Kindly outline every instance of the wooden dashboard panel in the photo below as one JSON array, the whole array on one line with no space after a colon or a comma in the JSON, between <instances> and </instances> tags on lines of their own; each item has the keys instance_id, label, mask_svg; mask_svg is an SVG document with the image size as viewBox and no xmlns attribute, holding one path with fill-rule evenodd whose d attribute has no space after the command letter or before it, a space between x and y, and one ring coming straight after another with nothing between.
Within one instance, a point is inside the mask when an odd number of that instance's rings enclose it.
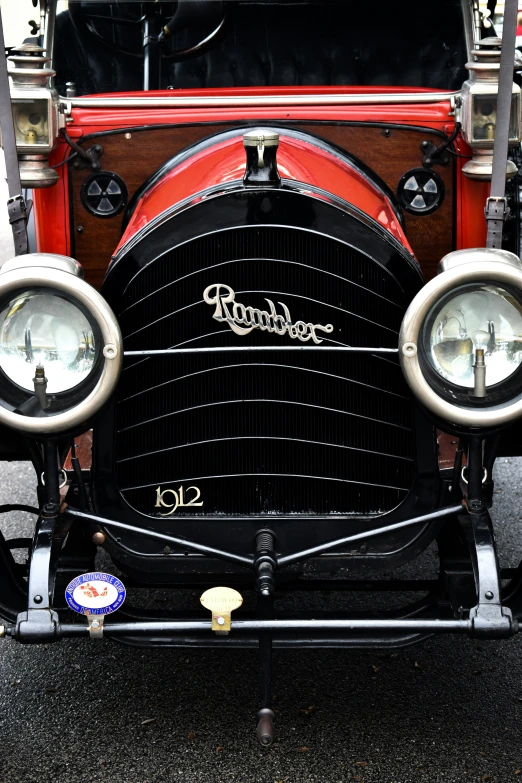
<instances>
[{"instance_id":1,"label":"wooden dashboard panel","mask_svg":"<svg viewBox=\"0 0 522 783\"><path fill-rule=\"evenodd\" d=\"M442 138L421 129L321 123L299 122L292 123L291 127L310 132L341 147L359 159L374 171L395 193L400 177L410 169L422 166L421 142L427 139L437 145ZM182 125L172 128L151 128L143 131L125 132L100 137L98 141L103 147L102 168L116 173L126 182L130 198L136 190L157 168L186 147L204 138L241 123L222 123L214 125ZM122 214L109 218L99 218L90 214L81 203L80 188L85 178L91 174L90 170L77 170L71 164L70 177L72 212L72 242L75 256L83 264L87 281L99 288L113 253L121 236ZM420 216L405 213L406 234L428 280L435 274L437 265L442 256L453 249L453 165L438 166L434 168L444 181L446 196L440 208L432 214Z\"/></svg>"}]
</instances>

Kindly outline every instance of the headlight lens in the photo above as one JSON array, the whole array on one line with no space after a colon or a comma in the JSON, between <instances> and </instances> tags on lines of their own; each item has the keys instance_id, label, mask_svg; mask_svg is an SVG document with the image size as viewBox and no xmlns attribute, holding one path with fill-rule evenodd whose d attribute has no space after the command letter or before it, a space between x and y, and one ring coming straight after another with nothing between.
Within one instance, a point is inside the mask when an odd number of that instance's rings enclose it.
<instances>
[{"instance_id":1,"label":"headlight lens","mask_svg":"<svg viewBox=\"0 0 522 783\"><path fill-rule=\"evenodd\" d=\"M516 371L522 362L522 305L515 296L505 289L494 285L470 285L460 290L457 294L453 293L433 307L425 321L423 340L424 352L434 370L443 378L459 387L474 388L473 366L476 348L485 349L486 383L488 387L504 381Z\"/></svg>"},{"instance_id":2,"label":"headlight lens","mask_svg":"<svg viewBox=\"0 0 522 783\"><path fill-rule=\"evenodd\" d=\"M64 392L74 388L89 376L96 364L100 350L100 341L97 335L98 330L83 310L59 293L46 289L32 289L13 297L0 313L0 366L9 379L28 391L33 391L36 365L43 364L48 381L47 390L49 394Z\"/></svg>"}]
</instances>

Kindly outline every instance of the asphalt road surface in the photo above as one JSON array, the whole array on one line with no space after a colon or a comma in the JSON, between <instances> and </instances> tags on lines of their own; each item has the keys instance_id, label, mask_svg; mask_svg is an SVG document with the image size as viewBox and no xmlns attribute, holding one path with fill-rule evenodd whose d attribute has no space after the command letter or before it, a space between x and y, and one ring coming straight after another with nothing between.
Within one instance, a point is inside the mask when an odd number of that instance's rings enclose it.
<instances>
[{"instance_id":1,"label":"asphalt road surface","mask_svg":"<svg viewBox=\"0 0 522 783\"><path fill-rule=\"evenodd\" d=\"M31 648L9 640L0 642L0 783L85 783L96 780L105 783L224 783L229 780L239 783L333 783L351 781L358 783L461 783L465 781L499 783L522 780L522 637L505 642L480 642L458 637L439 637L419 646L397 652L343 651L276 651L274 687L277 728L276 742L269 750L258 747L254 733L257 704L257 658L256 651L136 650L108 641L92 642L72 640ZM515 566L522 555L521 496L522 460L511 459L498 464L495 519L503 564ZM32 502L32 468L19 462L1 468L0 502ZM29 515L13 512L0 523L4 533L10 536L30 533ZM422 557L423 570L434 568L434 555L430 551ZM408 576L422 576L420 561L408 570ZM198 593L187 597L197 607Z\"/></svg>"}]
</instances>

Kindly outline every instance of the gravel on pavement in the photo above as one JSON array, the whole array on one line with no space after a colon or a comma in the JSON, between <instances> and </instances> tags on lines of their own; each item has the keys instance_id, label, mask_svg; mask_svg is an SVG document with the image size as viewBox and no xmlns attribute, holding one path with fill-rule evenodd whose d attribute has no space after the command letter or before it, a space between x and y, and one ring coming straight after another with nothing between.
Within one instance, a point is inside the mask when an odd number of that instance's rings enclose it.
<instances>
[{"instance_id":1,"label":"gravel on pavement","mask_svg":"<svg viewBox=\"0 0 522 783\"><path fill-rule=\"evenodd\" d=\"M8 639L0 645L0 783L173 783L226 783L316 783L463 783L505 783L522 779L522 640L485 642L450 636L435 638L419 646L397 651L274 651L274 704L276 712L276 742L268 749L260 748L254 736L258 691L257 652L180 649L133 650L110 641L92 642L68 640L53 645L23 646ZM520 524L522 459L502 459L496 469L495 522L503 564L517 565L522 555L522 530ZM32 467L21 462L1 466L0 502L34 502ZM30 516L17 511L5 516L0 526L7 536L29 534L32 524ZM409 568L408 576L420 576L435 563L431 550ZM186 599L198 602L197 592Z\"/></svg>"}]
</instances>

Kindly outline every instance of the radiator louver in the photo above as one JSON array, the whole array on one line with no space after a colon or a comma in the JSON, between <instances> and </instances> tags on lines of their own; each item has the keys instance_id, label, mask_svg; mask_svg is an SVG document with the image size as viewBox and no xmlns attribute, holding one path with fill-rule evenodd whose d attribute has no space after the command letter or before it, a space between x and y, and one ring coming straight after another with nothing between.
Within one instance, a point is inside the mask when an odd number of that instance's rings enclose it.
<instances>
[{"instance_id":1,"label":"radiator louver","mask_svg":"<svg viewBox=\"0 0 522 783\"><path fill-rule=\"evenodd\" d=\"M293 320L334 325L333 333L324 336L323 345L395 347L406 303L398 283L391 274L361 252L331 238L300 229L264 226L233 229L198 238L162 255L138 274L128 285L120 318L126 351L175 347L264 346L267 351L206 353L127 359L118 392L116 422L116 467L117 484L129 504L142 513L156 514L156 488L198 487L204 506L179 508L175 515L369 514L390 511L405 498L414 480L413 407L395 355L351 354L320 351L269 351L270 347L303 345L287 337L256 330L245 336L235 335L227 324L212 319L213 308L203 301L203 289L216 282L231 286L242 303L266 310L265 297L288 306Z\"/></svg>"}]
</instances>

